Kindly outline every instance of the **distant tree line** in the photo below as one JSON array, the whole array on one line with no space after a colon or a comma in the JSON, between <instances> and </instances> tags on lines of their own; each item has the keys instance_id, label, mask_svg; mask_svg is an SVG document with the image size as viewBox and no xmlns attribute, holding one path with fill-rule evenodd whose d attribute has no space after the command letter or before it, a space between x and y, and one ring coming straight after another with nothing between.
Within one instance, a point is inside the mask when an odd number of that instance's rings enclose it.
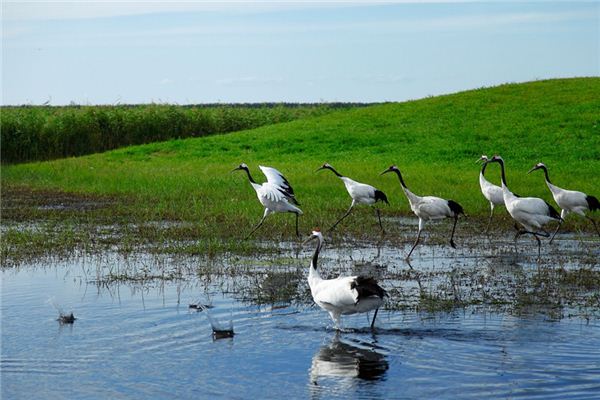
<instances>
[{"instance_id":1,"label":"distant tree line","mask_svg":"<svg viewBox=\"0 0 600 400\"><path fill-rule=\"evenodd\" d=\"M14 163L45 160L102 152L121 147L179 138L195 137L232 132L309 117L323 115L335 110L366 106L362 103L317 103L313 104L291 103L250 103L246 104L206 104L185 106L156 104L142 105L88 106L5 106L0 108L0 141L2 163Z\"/></svg>"}]
</instances>

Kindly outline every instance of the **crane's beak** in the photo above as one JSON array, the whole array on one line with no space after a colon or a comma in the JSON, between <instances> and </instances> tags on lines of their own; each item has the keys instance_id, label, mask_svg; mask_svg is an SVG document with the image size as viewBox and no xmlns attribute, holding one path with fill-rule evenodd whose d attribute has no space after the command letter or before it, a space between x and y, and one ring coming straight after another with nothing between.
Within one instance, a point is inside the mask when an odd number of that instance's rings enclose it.
<instances>
[{"instance_id":1,"label":"crane's beak","mask_svg":"<svg viewBox=\"0 0 600 400\"><path fill-rule=\"evenodd\" d=\"M538 168L539 167L535 166L526 173L529 174L534 171L538 169Z\"/></svg>"},{"instance_id":2,"label":"crane's beak","mask_svg":"<svg viewBox=\"0 0 600 400\"><path fill-rule=\"evenodd\" d=\"M479 163L484 162L487 160L483 158L479 158L479 159L475 161L475 163Z\"/></svg>"},{"instance_id":3,"label":"crane's beak","mask_svg":"<svg viewBox=\"0 0 600 400\"><path fill-rule=\"evenodd\" d=\"M302 242L303 247L305 245L317 237L317 236L311 234L307 239Z\"/></svg>"},{"instance_id":4,"label":"crane's beak","mask_svg":"<svg viewBox=\"0 0 600 400\"><path fill-rule=\"evenodd\" d=\"M389 172L392 172L392 169L389 168L387 169L381 173L380 172L380 176L385 174Z\"/></svg>"},{"instance_id":5,"label":"crane's beak","mask_svg":"<svg viewBox=\"0 0 600 400\"><path fill-rule=\"evenodd\" d=\"M322 166L320 167L314 171L315 173L325 168Z\"/></svg>"},{"instance_id":6,"label":"crane's beak","mask_svg":"<svg viewBox=\"0 0 600 400\"><path fill-rule=\"evenodd\" d=\"M230 173L234 172L238 170L242 169L242 168L238 166L239 167L237 167L230 171Z\"/></svg>"}]
</instances>

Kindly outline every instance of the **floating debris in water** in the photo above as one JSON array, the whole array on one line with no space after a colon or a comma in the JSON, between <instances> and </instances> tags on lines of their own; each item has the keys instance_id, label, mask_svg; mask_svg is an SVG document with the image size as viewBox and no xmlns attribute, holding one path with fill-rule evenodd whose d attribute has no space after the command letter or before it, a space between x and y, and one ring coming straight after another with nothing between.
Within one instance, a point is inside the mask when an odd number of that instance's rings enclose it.
<instances>
[{"instance_id":1,"label":"floating debris in water","mask_svg":"<svg viewBox=\"0 0 600 400\"><path fill-rule=\"evenodd\" d=\"M234 333L233 329L229 330L215 330L213 327L213 338L216 340L226 338L230 338L234 337Z\"/></svg>"},{"instance_id":2,"label":"floating debris in water","mask_svg":"<svg viewBox=\"0 0 600 400\"><path fill-rule=\"evenodd\" d=\"M208 310L208 307L204 307L200 302L199 305L203 312L204 311L211 326L213 335L213 339L215 340L234 337L234 332L232 319L230 317L229 323L229 327L224 327L221 323L211 316Z\"/></svg>"},{"instance_id":3,"label":"floating debris in water","mask_svg":"<svg viewBox=\"0 0 600 400\"><path fill-rule=\"evenodd\" d=\"M76 319L74 316L73 312L67 313L64 312L61 306L57 304L54 298L55 297L51 297L45 302L49 303L59 312L59 316L57 320L58 321L62 324L73 324Z\"/></svg>"},{"instance_id":4,"label":"floating debris in water","mask_svg":"<svg viewBox=\"0 0 600 400\"><path fill-rule=\"evenodd\" d=\"M61 324L73 324L76 319L74 316L75 315L71 312L70 314L60 314L58 320Z\"/></svg>"},{"instance_id":5,"label":"floating debris in water","mask_svg":"<svg viewBox=\"0 0 600 400\"><path fill-rule=\"evenodd\" d=\"M192 303L188 305L190 309L194 309L199 311L203 311L205 309L209 309L214 307L215 306L205 304L195 303L197 304Z\"/></svg>"}]
</instances>

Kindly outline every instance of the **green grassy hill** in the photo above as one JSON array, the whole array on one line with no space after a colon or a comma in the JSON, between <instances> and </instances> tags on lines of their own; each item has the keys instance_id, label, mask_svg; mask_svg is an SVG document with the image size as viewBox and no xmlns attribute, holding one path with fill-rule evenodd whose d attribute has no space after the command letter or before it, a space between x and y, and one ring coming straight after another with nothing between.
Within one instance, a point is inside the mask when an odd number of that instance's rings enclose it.
<instances>
[{"instance_id":1,"label":"green grassy hill","mask_svg":"<svg viewBox=\"0 0 600 400\"><path fill-rule=\"evenodd\" d=\"M264 180L257 165L273 166L285 174L294 187L305 214L301 220L304 232L312 225L329 225L348 208L350 201L342 183L328 171L313 172L326 160L344 174L356 180L372 184L387 193L391 206L384 209L385 215L411 214L395 176L378 174L393 163L399 166L409 187L417 194L442 196L460 202L470 216L486 216L490 207L480 193L478 182L479 166L475 162L481 154L501 154L506 161L508 185L517 193L542 197L554 204L539 172L526 176L527 171L538 161L546 162L555 185L600 195L600 78L578 78L505 85L408 102L373 106L223 135L164 142L132 147L84 157L2 167L3 193L22 187L118 197L119 216L132 220L174 219L194 222L199 236L234 237L248 230L262 216L262 209L244 173L228 173L241 162L248 163L257 182ZM261 236L293 233L293 216L271 216ZM362 211L344 223L344 229L359 231L376 226L372 212ZM499 182L498 164L488 167L488 179Z\"/></svg>"}]
</instances>

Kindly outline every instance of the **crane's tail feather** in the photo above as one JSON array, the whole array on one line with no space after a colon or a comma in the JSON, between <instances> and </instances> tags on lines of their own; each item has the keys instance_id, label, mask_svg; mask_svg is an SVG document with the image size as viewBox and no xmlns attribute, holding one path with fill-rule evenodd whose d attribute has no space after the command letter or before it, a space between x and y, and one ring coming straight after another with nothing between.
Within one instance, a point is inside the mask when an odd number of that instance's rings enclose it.
<instances>
[{"instance_id":1,"label":"crane's tail feather","mask_svg":"<svg viewBox=\"0 0 600 400\"><path fill-rule=\"evenodd\" d=\"M461 214L464 215L466 215L462 206L456 202L452 200L447 200L448 206L453 213L453 214L457 216Z\"/></svg>"},{"instance_id":2,"label":"crane's tail feather","mask_svg":"<svg viewBox=\"0 0 600 400\"><path fill-rule=\"evenodd\" d=\"M379 190L375 190L374 194L375 196L375 202L380 201L381 201L389 205L389 202L385 193Z\"/></svg>"},{"instance_id":3,"label":"crane's tail feather","mask_svg":"<svg viewBox=\"0 0 600 400\"><path fill-rule=\"evenodd\" d=\"M558 220L562 222L563 220L559 212L547 202L545 202L548 208L548 215L552 218Z\"/></svg>"},{"instance_id":4,"label":"crane's tail feather","mask_svg":"<svg viewBox=\"0 0 600 400\"><path fill-rule=\"evenodd\" d=\"M600 202L596 197L589 195L587 195L586 198L590 211L600 210Z\"/></svg>"}]
</instances>

